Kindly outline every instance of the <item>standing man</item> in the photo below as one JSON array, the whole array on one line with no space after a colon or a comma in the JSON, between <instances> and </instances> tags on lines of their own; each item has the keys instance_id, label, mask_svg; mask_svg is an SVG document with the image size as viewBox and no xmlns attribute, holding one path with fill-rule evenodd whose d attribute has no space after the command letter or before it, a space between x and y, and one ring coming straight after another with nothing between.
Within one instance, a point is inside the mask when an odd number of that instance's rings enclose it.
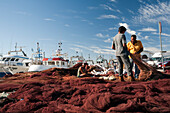
<instances>
[{"instance_id":1,"label":"standing man","mask_svg":"<svg viewBox=\"0 0 170 113\"><path fill-rule=\"evenodd\" d=\"M136 40L136 35L131 35L131 41L127 43L127 47L129 52L139 58L142 56L140 54L143 50L143 46L140 40ZM135 78L137 79L139 76L140 70L139 70L137 65L135 63ZM133 61L130 57L130 60L132 68L133 68Z\"/></svg>"},{"instance_id":2,"label":"standing man","mask_svg":"<svg viewBox=\"0 0 170 113\"><path fill-rule=\"evenodd\" d=\"M116 50L116 57L118 61L119 70L118 68L119 77L120 81L124 81L123 74L123 64L124 64L127 71L128 77L130 80L131 81L135 81L135 80L133 76L132 70L129 59L128 54L130 53L127 50L126 42L126 38L124 34L126 32L126 28L124 26L120 26L118 32L118 34L113 38L112 49Z\"/></svg>"}]
</instances>

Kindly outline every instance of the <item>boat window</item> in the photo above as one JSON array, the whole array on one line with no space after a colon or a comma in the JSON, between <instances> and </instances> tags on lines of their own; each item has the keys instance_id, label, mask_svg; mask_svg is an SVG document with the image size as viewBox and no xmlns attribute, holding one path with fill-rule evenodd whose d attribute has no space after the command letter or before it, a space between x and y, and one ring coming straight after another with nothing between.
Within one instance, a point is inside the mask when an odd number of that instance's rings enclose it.
<instances>
[{"instance_id":1,"label":"boat window","mask_svg":"<svg viewBox=\"0 0 170 113\"><path fill-rule=\"evenodd\" d=\"M170 58L164 58L164 61L166 61L170 60Z\"/></svg>"},{"instance_id":2,"label":"boat window","mask_svg":"<svg viewBox=\"0 0 170 113\"><path fill-rule=\"evenodd\" d=\"M160 61L161 59L161 57L156 57L151 59L154 61L157 61L155 60Z\"/></svg>"},{"instance_id":3,"label":"boat window","mask_svg":"<svg viewBox=\"0 0 170 113\"><path fill-rule=\"evenodd\" d=\"M18 59L14 60L16 61L20 60Z\"/></svg>"},{"instance_id":4,"label":"boat window","mask_svg":"<svg viewBox=\"0 0 170 113\"><path fill-rule=\"evenodd\" d=\"M14 61L15 59L16 58L12 58L11 61Z\"/></svg>"},{"instance_id":5,"label":"boat window","mask_svg":"<svg viewBox=\"0 0 170 113\"><path fill-rule=\"evenodd\" d=\"M59 62L57 60L56 65L59 65Z\"/></svg>"},{"instance_id":6,"label":"boat window","mask_svg":"<svg viewBox=\"0 0 170 113\"><path fill-rule=\"evenodd\" d=\"M48 61L48 65L55 65L55 62L53 61L49 62Z\"/></svg>"},{"instance_id":7,"label":"boat window","mask_svg":"<svg viewBox=\"0 0 170 113\"><path fill-rule=\"evenodd\" d=\"M47 62L43 61L43 65L46 65L46 63Z\"/></svg>"},{"instance_id":8,"label":"boat window","mask_svg":"<svg viewBox=\"0 0 170 113\"><path fill-rule=\"evenodd\" d=\"M65 64L63 61L62 63L63 67Z\"/></svg>"},{"instance_id":9,"label":"boat window","mask_svg":"<svg viewBox=\"0 0 170 113\"><path fill-rule=\"evenodd\" d=\"M26 66L29 66L29 63L25 63Z\"/></svg>"},{"instance_id":10,"label":"boat window","mask_svg":"<svg viewBox=\"0 0 170 113\"><path fill-rule=\"evenodd\" d=\"M104 63L102 61L98 61L97 63Z\"/></svg>"},{"instance_id":11,"label":"boat window","mask_svg":"<svg viewBox=\"0 0 170 113\"><path fill-rule=\"evenodd\" d=\"M9 61L11 59L9 58L8 58L4 61Z\"/></svg>"},{"instance_id":12,"label":"boat window","mask_svg":"<svg viewBox=\"0 0 170 113\"><path fill-rule=\"evenodd\" d=\"M17 66L23 66L23 63L17 63Z\"/></svg>"},{"instance_id":13,"label":"boat window","mask_svg":"<svg viewBox=\"0 0 170 113\"><path fill-rule=\"evenodd\" d=\"M2 61L3 61L7 58L3 58Z\"/></svg>"}]
</instances>

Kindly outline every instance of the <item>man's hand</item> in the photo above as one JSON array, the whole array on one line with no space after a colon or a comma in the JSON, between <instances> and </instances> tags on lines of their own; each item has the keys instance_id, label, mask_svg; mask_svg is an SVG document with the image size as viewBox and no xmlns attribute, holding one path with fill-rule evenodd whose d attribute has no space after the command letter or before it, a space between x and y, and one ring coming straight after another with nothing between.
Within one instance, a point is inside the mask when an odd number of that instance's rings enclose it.
<instances>
[{"instance_id":1,"label":"man's hand","mask_svg":"<svg viewBox=\"0 0 170 113\"><path fill-rule=\"evenodd\" d=\"M135 52L134 55L139 53Z\"/></svg>"},{"instance_id":2,"label":"man's hand","mask_svg":"<svg viewBox=\"0 0 170 113\"><path fill-rule=\"evenodd\" d=\"M115 46L113 45L112 44L112 49L116 50L115 49Z\"/></svg>"}]
</instances>

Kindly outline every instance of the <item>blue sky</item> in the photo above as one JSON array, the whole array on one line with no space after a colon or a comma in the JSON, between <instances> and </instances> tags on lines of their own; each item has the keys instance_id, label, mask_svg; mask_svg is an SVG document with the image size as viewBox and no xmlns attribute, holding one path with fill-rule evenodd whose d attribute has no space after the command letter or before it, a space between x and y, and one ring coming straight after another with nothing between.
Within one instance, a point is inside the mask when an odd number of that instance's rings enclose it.
<instances>
[{"instance_id":1,"label":"blue sky","mask_svg":"<svg viewBox=\"0 0 170 113\"><path fill-rule=\"evenodd\" d=\"M62 48L64 53L68 53L69 56L76 55L76 51L79 51L79 54L83 54L83 55L87 60L90 53L91 58L95 60L98 55L104 55L108 60L112 55L114 59L115 52L111 49L112 38L117 34L119 26L123 25L128 29L125 34L128 42L130 39L131 34L136 34L138 39L142 41L144 48L144 50L148 50L154 53L160 51L160 43L158 26L158 22L161 21L162 23L162 36L163 50L170 51L170 1L168 0L0 0L0 53L5 54L10 50L14 50L15 43L17 42L19 46L24 46L23 50L24 49L29 56L31 56L31 48L36 49L36 43L39 42L42 50L46 52L46 57L50 57L53 52L58 48L57 43L61 41L63 43Z\"/></svg>"}]
</instances>

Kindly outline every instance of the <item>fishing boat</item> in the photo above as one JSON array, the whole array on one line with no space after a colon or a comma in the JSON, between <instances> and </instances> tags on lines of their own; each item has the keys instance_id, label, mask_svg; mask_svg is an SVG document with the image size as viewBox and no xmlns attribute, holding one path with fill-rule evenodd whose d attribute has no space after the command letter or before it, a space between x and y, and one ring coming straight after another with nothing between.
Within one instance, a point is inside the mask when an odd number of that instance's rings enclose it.
<instances>
[{"instance_id":1,"label":"fishing boat","mask_svg":"<svg viewBox=\"0 0 170 113\"><path fill-rule=\"evenodd\" d=\"M90 54L87 55L89 55L88 60L84 61L87 63L89 64L87 65L94 65L94 61L90 58Z\"/></svg>"},{"instance_id":2,"label":"fishing boat","mask_svg":"<svg viewBox=\"0 0 170 113\"><path fill-rule=\"evenodd\" d=\"M10 72L1 65L0 66L0 77L2 77L8 74L12 74ZM0 63L2 60L3 56L4 55L0 54Z\"/></svg>"},{"instance_id":3,"label":"fishing boat","mask_svg":"<svg viewBox=\"0 0 170 113\"><path fill-rule=\"evenodd\" d=\"M17 48L18 48L16 43L15 50L13 51L9 51L8 54L3 56L0 62L0 67L2 71L3 69L4 73L9 73L13 74L18 73L27 72L29 68L29 67L31 64L32 60L28 57L27 56L23 50L22 51L22 47L18 47L21 49L17 50Z\"/></svg>"},{"instance_id":4,"label":"fishing boat","mask_svg":"<svg viewBox=\"0 0 170 113\"><path fill-rule=\"evenodd\" d=\"M78 55L70 57L70 61L69 66L71 67L75 65L76 64L80 63L84 63L85 61L85 57L84 59L83 55ZM76 53L78 53L77 51Z\"/></svg>"},{"instance_id":5,"label":"fishing boat","mask_svg":"<svg viewBox=\"0 0 170 113\"><path fill-rule=\"evenodd\" d=\"M158 64L162 62L162 57L161 52L156 52L158 53L154 53L151 58L146 62L151 65L151 66L158 67ZM163 52L163 61L166 62L164 61L169 61L170 59L169 55L170 57L170 51L165 51L167 52Z\"/></svg>"},{"instance_id":6,"label":"fishing boat","mask_svg":"<svg viewBox=\"0 0 170 113\"><path fill-rule=\"evenodd\" d=\"M59 68L68 68L69 66L69 60L66 59L67 54L66 53L62 54L61 53L62 49L61 48L62 43L60 42L59 44L58 42L59 48L60 49L56 50L56 54L52 55L52 58L45 58L45 56L42 60L42 64L34 64L30 66L28 71L31 72L37 72L49 69L54 67Z\"/></svg>"},{"instance_id":7,"label":"fishing boat","mask_svg":"<svg viewBox=\"0 0 170 113\"><path fill-rule=\"evenodd\" d=\"M96 60L96 63L102 67L107 68L109 67L107 59L104 58L104 55L103 57L100 55L99 55Z\"/></svg>"}]
</instances>

